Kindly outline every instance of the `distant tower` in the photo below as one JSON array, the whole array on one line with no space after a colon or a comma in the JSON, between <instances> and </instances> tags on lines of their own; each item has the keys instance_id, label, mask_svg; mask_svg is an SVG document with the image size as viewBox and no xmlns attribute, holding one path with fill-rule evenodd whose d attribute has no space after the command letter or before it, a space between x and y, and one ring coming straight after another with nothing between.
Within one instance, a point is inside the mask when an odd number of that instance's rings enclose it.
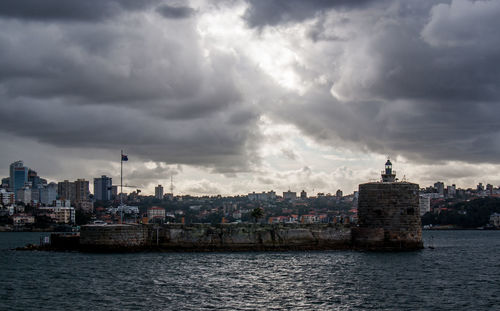
<instances>
[{"instance_id":1,"label":"distant tower","mask_svg":"<svg viewBox=\"0 0 500 311\"><path fill-rule=\"evenodd\" d=\"M157 185L159 186L155 187L155 198L161 200L163 199L163 189L162 185Z\"/></svg>"},{"instance_id":2,"label":"distant tower","mask_svg":"<svg viewBox=\"0 0 500 311\"><path fill-rule=\"evenodd\" d=\"M173 184L173 175L171 175L171 176L170 191L173 196L174 185Z\"/></svg>"},{"instance_id":3,"label":"distant tower","mask_svg":"<svg viewBox=\"0 0 500 311\"><path fill-rule=\"evenodd\" d=\"M304 190L302 190L300 194L300 198L303 199L307 199L307 192Z\"/></svg>"},{"instance_id":4,"label":"distant tower","mask_svg":"<svg viewBox=\"0 0 500 311\"><path fill-rule=\"evenodd\" d=\"M94 196L96 200L101 201L108 201L112 199L112 178L105 176L107 175L102 175L101 178L94 178Z\"/></svg>"},{"instance_id":5,"label":"distant tower","mask_svg":"<svg viewBox=\"0 0 500 311\"><path fill-rule=\"evenodd\" d=\"M336 195L337 199L341 199L343 197L343 193L341 189L339 189L336 191Z\"/></svg>"},{"instance_id":6,"label":"distant tower","mask_svg":"<svg viewBox=\"0 0 500 311\"><path fill-rule=\"evenodd\" d=\"M17 161L11 164L10 165L10 169L9 190L14 193L17 200L17 191L20 189L24 188L26 183L28 182L28 168L24 166L23 161Z\"/></svg>"}]
</instances>

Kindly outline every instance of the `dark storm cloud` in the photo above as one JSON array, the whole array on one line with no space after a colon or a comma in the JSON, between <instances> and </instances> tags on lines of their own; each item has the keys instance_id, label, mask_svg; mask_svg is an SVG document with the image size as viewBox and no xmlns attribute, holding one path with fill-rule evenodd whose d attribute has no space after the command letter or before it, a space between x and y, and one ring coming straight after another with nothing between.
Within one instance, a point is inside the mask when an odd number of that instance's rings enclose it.
<instances>
[{"instance_id":1,"label":"dark storm cloud","mask_svg":"<svg viewBox=\"0 0 500 311\"><path fill-rule=\"evenodd\" d=\"M258 114L241 94L247 77L238 73L239 59L232 54L214 50L208 55L203 54L195 23L188 19L172 21L153 14L146 18L141 14L118 18L113 23L40 24L22 23L8 19L0 20L0 27L4 30L0 35L0 102L7 122L0 122L1 132L68 149L87 148L110 150L125 149L136 158L158 162L179 163L203 166L222 173L246 171L259 160L256 151ZM15 121L20 114L22 126Z\"/></svg>"},{"instance_id":2,"label":"dark storm cloud","mask_svg":"<svg viewBox=\"0 0 500 311\"><path fill-rule=\"evenodd\" d=\"M306 1L302 0L277 0L273 1L261 0L246 0L249 6L244 15L245 19L251 27L272 26L283 23L298 22L314 17L318 13L334 8L343 9L360 7L374 0L310 0Z\"/></svg>"},{"instance_id":3,"label":"dark storm cloud","mask_svg":"<svg viewBox=\"0 0 500 311\"><path fill-rule=\"evenodd\" d=\"M439 162L445 160L500 163L500 84L500 37L495 34L499 26L500 2L459 0L438 4L433 1L385 1L367 6L368 1L249 1L250 5L244 17L252 27L279 25L283 29L298 22L305 32L294 32L292 41L285 30L283 42L298 57L290 69L295 71L305 91L301 93L282 88L259 70L258 60L247 57L241 46L219 46L218 35L224 36L224 31L208 35L199 30L198 18L207 12L200 9L188 19L184 10L170 12L172 18L165 18L152 9L147 13L133 11L142 7L144 2L88 1L69 2L84 13L62 13L67 7L47 13L34 13L42 2L8 1L0 3L0 16L37 20L51 20L51 23L32 23L12 18L0 18L0 106L2 113L1 132L10 145L17 144L15 137L64 150L98 150L111 153L124 148L132 157L156 162L190 164L229 175L254 168L259 162L260 135L258 122L261 115L269 115L295 125L308 135L327 145L346 146L393 156L400 155L421 162ZM111 23L65 23L66 19L95 21L114 15ZM266 50L265 36L249 39L247 44L259 43ZM294 154L284 150L282 154L295 158ZM48 6L63 2L45 1ZM299 23L311 17L312 23ZM86 9L92 3L97 10ZM126 10L130 14L117 14Z\"/></svg>"},{"instance_id":4,"label":"dark storm cloud","mask_svg":"<svg viewBox=\"0 0 500 311\"><path fill-rule=\"evenodd\" d=\"M192 16L195 12L194 8L184 6L180 6L162 5L156 9L156 11L166 18L179 19L187 18Z\"/></svg>"},{"instance_id":5,"label":"dark storm cloud","mask_svg":"<svg viewBox=\"0 0 500 311\"><path fill-rule=\"evenodd\" d=\"M128 10L139 10L159 1L155 0L143 0L139 1L133 0L37 0L2 0L0 3L0 16L21 19L46 21L53 20L61 20L92 21L101 20Z\"/></svg>"},{"instance_id":6,"label":"dark storm cloud","mask_svg":"<svg viewBox=\"0 0 500 311\"><path fill-rule=\"evenodd\" d=\"M323 63L336 62L342 66L329 68L334 74L329 84L315 87L302 96L290 95L281 100L285 103L276 114L296 124L306 133L327 144L336 144L340 141L344 144L392 156L399 155L421 162L438 162L452 160L500 163L500 124L497 117L500 112L500 41L495 33L499 26L500 3L492 1L471 1L455 0L448 4L422 4L418 12L425 11L424 15L409 14L410 7L402 5L391 7L383 12L372 12L368 15L357 17L366 21L350 21L357 29L342 24L344 31L352 33L354 37L346 42L329 44L342 44L343 55L331 61L326 54ZM326 69L318 68L320 74ZM308 103L306 110L302 103Z\"/></svg>"}]
</instances>

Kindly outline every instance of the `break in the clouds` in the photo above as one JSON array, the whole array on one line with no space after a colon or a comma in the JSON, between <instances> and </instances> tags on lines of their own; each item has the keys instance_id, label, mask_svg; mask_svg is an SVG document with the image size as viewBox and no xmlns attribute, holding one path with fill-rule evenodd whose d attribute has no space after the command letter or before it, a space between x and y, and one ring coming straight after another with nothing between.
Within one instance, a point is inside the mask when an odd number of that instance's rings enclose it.
<instances>
[{"instance_id":1,"label":"break in the clouds","mask_svg":"<svg viewBox=\"0 0 500 311\"><path fill-rule=\"evenodd\" d=\"M269 1L245 0L223 1L130 1L126 0L74 1L8 1L0 2L0 92L2 145L9 144L8 156L22 158L29 146L44 146L58 151L58 159L65 159L59 152L66 150L88 159L93 153L106 157L122 148L144 163L156 163L157 168L141 169L156 182L173 173L161 165L186 165L189 169L179 173L203 176L204 184L186 182L184 187L205 193L210 190L236 192L235 187L251 190L285 187L289 184L306 188L308 182L318 190L332 192L344 182L352 186L368 176L366 162L356 169L354 161L320 160L345 158L348 152L354 152L356 160L366 153L377 160L386 155L423 166L418 169L408 167L408 171L422 174L436 163L446 167L451 163L500 165L500 123L496 117L500 111L500 43L496 31L500 25L500 2L459 0L445 1ZM129 174L141 185L149 184L138 165ZM284 133L270 135L270 128L283 124ZM232 176L232 188L219 176ZM2 167L18 158L4 158ZM204 182L217 179L216 186Z\"/></svg>"},{"instance_id":2,"label":"break in the clouds","mask_svg":"<svg viewBox=\"0 0 500 311\"><path fill-rule=\"evenodd\" d=\"M495 19L500 9L500 3L493 1L471 1L460 0L442 4L429 5L424 15L412 15L419 2L389 3L387 7L360 11L347 15L348 21L342 20L347 14L332 11L323 20L325 32L336 33L345 39L340 41L322 41L306 44L302 55L304 61L296 66L311 77L317 77L319 82L310 87L305 94L287 95L276 108L276 115L299 126L305 133L329 144L341 143L353 145L383 154L402 155L415 161L422 162L453 160L498 163L500 152L500 124L497 120L500 96L498 83L500 75L498 38L491 36L500 23ZM318 46L333 53L324 53Z\"/></svg>"}]
</instances>

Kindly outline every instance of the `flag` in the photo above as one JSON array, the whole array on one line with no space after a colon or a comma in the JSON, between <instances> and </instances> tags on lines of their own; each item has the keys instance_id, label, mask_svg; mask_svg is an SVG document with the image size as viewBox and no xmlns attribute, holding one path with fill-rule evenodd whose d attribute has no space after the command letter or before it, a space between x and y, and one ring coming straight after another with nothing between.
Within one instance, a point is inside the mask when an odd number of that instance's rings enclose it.
<instances>
[{"instance_id":1,"label":"flag","mask_svg":"<svg viewBox=\"0 0 500 311\"><path fill-rule=\"evenodd\" d=\"M121 156L121 160L124 161L128 161L128 156L123 154Z\"/></svg>"}]
</instances>

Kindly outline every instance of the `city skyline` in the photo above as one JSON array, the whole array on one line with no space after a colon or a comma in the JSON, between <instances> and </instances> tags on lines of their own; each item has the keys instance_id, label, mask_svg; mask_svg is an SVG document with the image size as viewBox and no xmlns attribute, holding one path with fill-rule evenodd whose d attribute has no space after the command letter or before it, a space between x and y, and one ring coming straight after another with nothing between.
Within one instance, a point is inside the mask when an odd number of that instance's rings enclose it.
<instances>
[{"instance_id":1,"label":"city skyline","mask_svg":"<svg viewBox=\"0 0 500 311\"><path fill-rule=\"evenodd\" d=\"M170 1L152 0L134 4L117 0L104 0L95 2L70 2L61 9L57 0L38 7L27 1L3 1L0 5L0 25L3 30L0 40L0 107L4 116L0 126L0 175L7 178L10 163L20 160L50 181L86 179L92 183L94 178L106 175L118 182L120 171L120 149L130 156L124 167L124 184L136 185L146 194L154 195L154 187L160 184L168 191L172 175L176 194L226 195L265 191L305 190L309 193L344 191L345 195L357 189L358 184L378 178L384 162L389 155L400 179L404 177L424 187L439 181L462 188L474 188L479 182L500 185L500 123L497 118L500 100L497 27L500 3L493 1L295 1Z\"/></svg>"},{"instance_id":2,"label":"city skyline","mask_svg":"<svg viewBox=\"0 0 500 311\"><path fill-rule=\"evenodd\" d=\"M112 177L104 175L85 178L79 178L73 181L67 179L61 180L48 180L39 175L36 170L30 167L26 166L22 160L14 161L9 167L11 171L10 176L2 177L2 181L8 179L6 189L15 193L20 189L24 189L26 186L31 189L45 189L49 186L56 186L56 191L63 200L70 199L73 201L86 201L90 193L94 194L94 199L107 201L111 200L112 193L119 193L120 183L112 183ZM219 193L203 193L199 194L193 193L174 192L175 187L171 177L169 186L164 188L162 184L154 185L153 191L123 182L124 193L129 194L133 192L143 195L153 196L159 199L163 199L164 195L172 195L177 196L181 195L208 196L224 195L225 196L239 195L246 196L270 193L278 195L283 192L283 197L286 198L286 193L313 197L317 195L329 195L339 197L353 194L357 188L351 192L344 192L341 187L334 191L319 192L305 190L309 187L301 188L286 188L275 191L275 189L259 190L254 189L245 193L244 192L227 194ZM493 185L488 182L478 182L478 184L468 187L462 187L458 186L454 183L447 183L440 180L430 184L420 185L421 189L429 190L431 188L436 189L442 196L445 191L455 191L459 189L475 191L481 189L481 191L488 190L491 186L491 191L500 189L500 186ZM392 163L388 159L385 165L385 170L381 171L381 177L368 180L364 182L385 182L383 173L387 173L387 164L390 163L392 169ZM18 167L21 168L22 176L22 182L18 182L16 173L13 170ZM401 179L396 177L396 171L392 171L392 177L397 181L410 182L404 175ZM31 178L28 184L28 172L37 178L36 184ZM11 182L12 176L14 176L13 182ZM171 192L164 192L165 189ZM452 198L456 195L452 193Z\"/></svg>"}]
</instances>

